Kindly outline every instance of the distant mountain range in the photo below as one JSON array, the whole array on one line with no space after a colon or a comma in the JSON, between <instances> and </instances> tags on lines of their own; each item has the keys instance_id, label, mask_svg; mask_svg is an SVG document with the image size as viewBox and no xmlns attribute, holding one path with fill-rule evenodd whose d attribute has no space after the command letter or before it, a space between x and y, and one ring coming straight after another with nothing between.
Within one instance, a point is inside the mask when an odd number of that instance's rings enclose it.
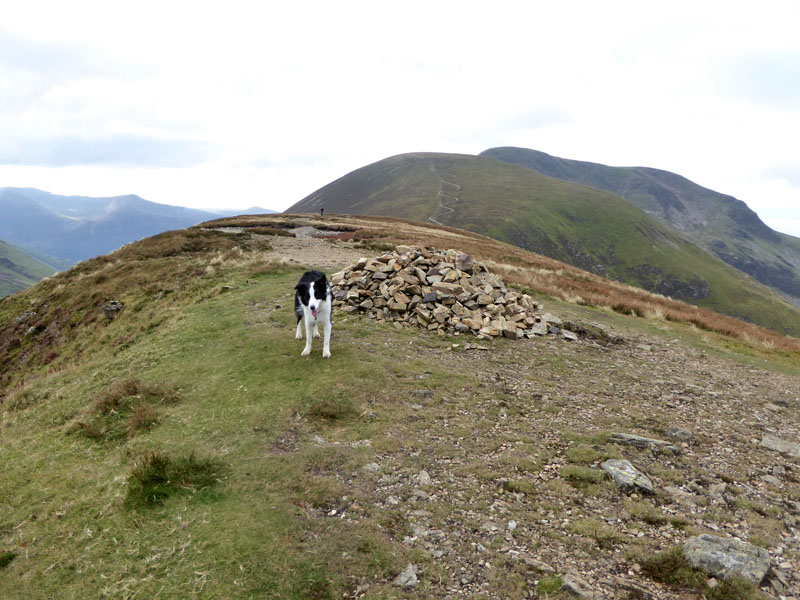
<instances>
[{"instance_id":1,"label":"distant mountain range","mask_svg":"<svg viewBox=\"0 0 800 600\"><path fill-rule=\"evenodd\" d=\"M15 252L8 246L2 255L4 271L0 275L4 281L15 280L0 289L0 297L15 290L29 279L21 273L40 278L43 271L34 269L31 260L49 265L56 270L64 269L76 262L107 253L125 244L169 230L184 228L202 222L226 216L275 212L257 207L241 211L233 210L205 211L150 202L134 195L111 197L62 196L31 188L0 188L0 239L15 245Z\"/></svg>"},{"instance_id":2,"label":"distant mountain range","mask_svg":"<svg viewBox=\"0 0 800 600\"><path fill-rule=\"evenodd\" d=\"M434 153L412 153L391 157L352 172L314 192L286 212L325 212L395 216L467 229L581 267L585 270L795 335L800 333L800 301L800 239L771 231L743 202L701 187L677 175L654 169L639 168L625 169L561 159L525 149L497 147L478 156Z\"/></svg>"}]
</instances>

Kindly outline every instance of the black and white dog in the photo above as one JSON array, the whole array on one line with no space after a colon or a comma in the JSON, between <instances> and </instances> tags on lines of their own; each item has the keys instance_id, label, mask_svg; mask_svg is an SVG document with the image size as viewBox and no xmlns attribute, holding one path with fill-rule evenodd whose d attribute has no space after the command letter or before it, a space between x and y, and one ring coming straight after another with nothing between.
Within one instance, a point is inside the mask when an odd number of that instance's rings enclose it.
<instances>
[{"instance_id":1,"label":"black and white dog","mask_svg":"<svg viewBox=\"0 0 800 600\"><path fill-rule=\"evenodd\" d=\"M313 337L320 338L318 324L321 323L323 327L323 358L330 358L330 343L332 303L333 298L331 288L324 273L315 270L304 273L295 287L295 311L297 318L296 339L303 339L300 320L304 319L305 327L306 345L300 356L306 356L310 354L312 341L312 327L313 329Z\"/></svg>"}]
</instances>

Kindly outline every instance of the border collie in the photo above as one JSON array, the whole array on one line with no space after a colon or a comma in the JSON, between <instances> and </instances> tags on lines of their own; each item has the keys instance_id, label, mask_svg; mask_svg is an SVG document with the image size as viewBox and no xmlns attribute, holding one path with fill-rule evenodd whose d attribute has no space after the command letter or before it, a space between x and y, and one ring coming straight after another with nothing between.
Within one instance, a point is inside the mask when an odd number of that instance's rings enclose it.
<instances>
[{"instance_id":1,"label":"border collie","mask_svg":"<svg viewBox=\"0 0 800 600\"><path fill-rule=\"evenodd\" d=\"M313 328L313 337L320 338L318 324L321 323L323 327L323 358L330 358L330 342L332 303L333 298L331 288L324 273L314 270L303 274L295 288L295 313L297 317L296 339L303 339L303 335L300 321L304 318L306 343L301 356L310 355L312 342L312 326Z\"/></svg>"}]
</instances>

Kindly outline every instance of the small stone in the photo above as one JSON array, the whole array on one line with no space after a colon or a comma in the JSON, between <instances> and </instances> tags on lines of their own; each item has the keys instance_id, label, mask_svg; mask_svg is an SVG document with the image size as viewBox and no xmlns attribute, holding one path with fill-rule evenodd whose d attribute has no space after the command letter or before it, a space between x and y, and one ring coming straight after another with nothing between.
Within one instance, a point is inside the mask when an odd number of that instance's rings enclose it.
<instances>
[{"instance_id":1,"label":"small stone","mask_svg":"<svg viewBox=\"0 0 800 600\"><path fill-rule=\"evenodd\" d=\"M417 570L413 564L409 563L405 570L401 573L391 582L393 586L406 588L413 588L418 585Z\"/></svg>"},{"instance_id":2,"label":"small stone","mask_svg":"<svg viewBox=\"0 0 800 600\"><path fill-rule=\"evenodd\" d=\"M124 308L124 303L114 300L113 300L102 306L102 311L108 320L112 320L122 312Z\"/></svg>"},{"instance_id":3,"label":"small stone","mask_svg":"<svg viewBox=\"0 0 800 600\"><path fill-rule=\"evenodd\" d=\"M364 464L363 470L370 473L378 473L380 470L380 466L376 463L372 462L374 463L369 463L365 465Z\"/></svg>"},{"instance_id":4,"label":"small stone","mask_svg":"<svg viewBox=\"0 0 800 600\"><path fill-rule=\"evenodd\" d=\"M431 484L431 478L427 471L423 470L419 472L418 478L419 485L426 486Z\"/></svg>"},{"instance_id":5,"label":"small stone","mask_svg":"<svg viewBox=\"0 0 800 600\"><path fill-rule=\"evenodd\" d=\"M577 341L579 336L575 333L571 331L565 330L567 329L562 329L561 334L564 339L568 341Z\"/></svg>"}]
</instances>

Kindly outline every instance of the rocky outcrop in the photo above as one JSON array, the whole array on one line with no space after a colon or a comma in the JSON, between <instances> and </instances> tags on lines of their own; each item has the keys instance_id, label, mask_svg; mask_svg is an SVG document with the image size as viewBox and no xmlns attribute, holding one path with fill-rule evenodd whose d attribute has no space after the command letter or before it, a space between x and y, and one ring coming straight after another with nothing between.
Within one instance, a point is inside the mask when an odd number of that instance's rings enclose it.
<instances>
[{"instance_id":1,"label":"rocky outcrop","mask_svg":"<svg viewBox=\"0 0 800 600\"><path fill-rule=\"evenodd\" d=\"M507 288L501 277L489 272L484 264L476 261L469 255L455 250L439 251L429 248L398 246L394 252L388 252L376 258L362 258L355 264L331 276L336 305L344 312L362 312L379 321L391 321L420 327L443 334L473 334L479 338L488 339L503 336L512 340L550 334L564 335L565 339L577 339L576 335L560 328L561 320L548 314L540 314L541 306L531 296Z\"/></svg>"},{"instance_id":2,"label":"rocky outcrop","mask_svg":"<svg viewBox=\"0 0 800 600\"><path fill-rule=\"evenodd\" d=\"M707 534L690 538L683 546L683 552L692 566L703 570L715 577L724 578L736 575L743 577L757 585L763 580L770 568L771 562L769 553L763 548L732 538L723 538Z\"/></svg>"}]
</instances>

